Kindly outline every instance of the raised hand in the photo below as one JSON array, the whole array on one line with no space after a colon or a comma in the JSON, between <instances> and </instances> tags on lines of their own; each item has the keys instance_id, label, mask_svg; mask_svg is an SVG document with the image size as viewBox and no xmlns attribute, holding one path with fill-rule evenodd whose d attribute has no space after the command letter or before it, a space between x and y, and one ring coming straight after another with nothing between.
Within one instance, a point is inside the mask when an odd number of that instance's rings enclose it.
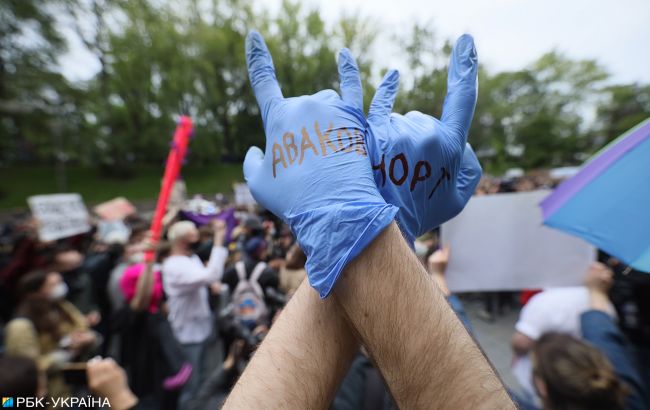
<instances>
[{"instance_id":1,"label":"raised hand","mask_svg":"<svg viewBox=\"0 0 650 410\"><path fill-rule=\"evenodd\" d=\"M415 111L402 115L391 112L398 89L399 73L393 70L387 73L373 98L368 114L366 140L377 186L386 201L399 207L398 221L401 228L411 242L418 236L436 227L455 216L462 210L473 193L480 179L482 171L475 154L466 142L477 98L477 56L472 37L464 34L458 40L452 52L448 75L448 88L441 119ZM355 107L362 109L362 91L358 68L349 52L345 49L341 54L339 64L342 93Z\"/></svg>"},{"instance_id":2,"label":"raised hand","mask_svg":"<svg viewBox=\"0 0 650 410\"><path fill-rule=\"evenodd\" d=\"M262 37L256 32L251 32L246 41L246 55L250 80L261 111L266 137L265 153L253 146L247 153L244 164L244 175L253 195L258 202L288 223L308 258L306 266L310 283L323 298L328 295L346 264L357 255L394 219L397 209L386 203L376 187L367 153L364 135L366 122L362 110L348 101L352 96L344 90L342 100L334 90L324 90L312 95L289 98L284 98L277 81L271 56Z\"/></svg>"},{"instance_id":3,"label":"raised hand","mask_svg":"<svg viewBox=\"0 0 650 410\"><path fill-rule=\"evenodd\" d=\"M434 274L440 274L444 276L449 261L450 253L450 249L448 245L446 245L441 248L437 250L428 257L427 264L429 273Z\"/></svg>"}]
</instances>

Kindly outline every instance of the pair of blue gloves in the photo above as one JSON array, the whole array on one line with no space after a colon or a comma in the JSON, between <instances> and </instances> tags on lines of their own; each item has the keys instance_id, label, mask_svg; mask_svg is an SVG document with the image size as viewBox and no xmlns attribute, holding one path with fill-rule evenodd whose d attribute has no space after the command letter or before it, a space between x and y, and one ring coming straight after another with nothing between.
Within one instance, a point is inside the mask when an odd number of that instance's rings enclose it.
<instances>
[{"instance_id":1,"label":"pair of blue gloves","mask_svg":"<svg viewBox=\"0 0 650 410\"><path fill-rule=\"evenodd\" d=\"M259 33L251 31L246 40L246 56L250 80L262 115L266 137L266 149L250 148L244 162L244 174L255 200L288 223L308 259L306 267L310 283L324 299L331 291L345 266L367 246L397 217L398 225L409 242L458 214L472 195L481 176L481 166L466 140L477 98L477 56L472 37L468 35L461 36L453 49L448 75L448 90L440 120L419 112L410 112L403 116L391 112L398 91L399 73L390 70L383 79L372 101L367 118L364 114L361 79L356 62L347 48L340 51L338 64L341 95L332 90L323 90L313 95L285 98L276 79L274 65L266 44Z\"/></svg>"}]
</instances>

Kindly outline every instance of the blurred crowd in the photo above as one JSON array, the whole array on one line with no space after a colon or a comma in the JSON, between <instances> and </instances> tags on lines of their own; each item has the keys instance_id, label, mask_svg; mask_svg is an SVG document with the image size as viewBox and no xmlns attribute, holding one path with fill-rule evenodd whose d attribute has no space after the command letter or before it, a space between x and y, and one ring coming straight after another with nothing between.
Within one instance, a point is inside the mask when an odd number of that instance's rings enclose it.
<instances>
[{"instance_id":1,"label":"blurred crowd","mask_svg":"<svg viewBox=\"0 0 650 410\"><path fill-rule=\"evenodd\" d=\"M170 409L218 409L277 316L305 277L306 258L287 226L271 214L252 205L236 206L220 195L211 200L200 198L177 201L166 217L162 242L151 243L147 214L134 214L120 220L96 220L90 232L52 242L38 240L38 222L27 215L4 224L0 233L0 388L3 396L32 397L108 397L113 408ZM523 390L512 393L523 408L568 409L599 409L648 408L647 388L650 383L650 327L648 323L650 281L646 273L634 272L603 254L586 274L584 287L556 290L485 294L482 318L492 322L505 305L524 306L512 338L514 372L519 375ZM386 409L394 407L380 375L362 349L355 359L331 407L335 409ZM435 231L417 240L414 249L469 331L473 329L463 310L463 297L449 293L444 274L451 250L440 245ZM476 195L527 191L553 187L558 180L546 175L516 175L505 178L483 178ZM151 263L146 255L155 254Z\"/></svg>"}]
</instances>

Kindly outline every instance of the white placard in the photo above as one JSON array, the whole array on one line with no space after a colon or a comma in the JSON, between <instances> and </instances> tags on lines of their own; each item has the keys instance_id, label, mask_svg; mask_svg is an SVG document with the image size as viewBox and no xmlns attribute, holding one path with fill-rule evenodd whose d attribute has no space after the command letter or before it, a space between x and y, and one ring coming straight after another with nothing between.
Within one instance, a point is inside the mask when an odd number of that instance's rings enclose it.
<instances>
[{"instance_id":1,"label":"white placard","mask_svg":"<svg viewBox=\"0 0 650 410\"><path fill-rule=\"evenodd\" d=\"M578 285L582 283L588 266L595 258L595 249L582 240L542 225L542 215L538 203L550 193L546 189L538 191L473 197L461 214L443 225L441 229L442 242L451 246L451 256L446 274L450 290L454 292L488 291L529 289Z\"/></svg>"},{"instance_id":2,"label":"white placard","mask_svg":"<svg viewBox=\"0 0 650 410\"><path fill-rule=\"evenodd\" d=\"M27 201L34 217L39 221L39 239L42 241L49 241L69 237L78 234L90 231L88 212L79 194L55 194L51 195L40 195L29 197Z\"/></svg>"},{"instance_id":3,"label":"white placard","mask_svg":"<svg viewBox=\"0 0 650 410\"><path fill-rule=\"evenodd\" d=\"M256 205L256 202L252 195L248 186L246 183L234 183L233 187L235 199L235 204L238 205L248 206L252 206Z\"/></svg>"}]
</instances>

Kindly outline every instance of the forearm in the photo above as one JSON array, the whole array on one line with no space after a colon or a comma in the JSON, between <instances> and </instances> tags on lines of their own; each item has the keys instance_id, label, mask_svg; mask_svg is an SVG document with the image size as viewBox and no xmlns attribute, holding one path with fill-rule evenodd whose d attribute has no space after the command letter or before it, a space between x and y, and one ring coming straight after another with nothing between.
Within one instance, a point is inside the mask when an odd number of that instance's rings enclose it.
<instances>
[{"instance_id":1,"label":"forearm","mask_svg":"<svg viewBox=\"0 0 650 410\"><path fill-rule=\"evenodd\" d=\"M211 282L219 281L223 278L224 268L228 255L228 250L219 242L215 242L213 247L211 251L210 258L208 262L207 267L208 281Z\"/></svg>"},{"instance_id":2,"label":"forearm","mask_svg":"<svg viewBox=\"0 0 650 410\"><path fill-rule=\"evenodd\" d=\"M644 382L637 369L634 356L630 350L629 342L610 315L607 310L593 308L581 314L580 321L583 339L597 348L608 358L620 380L624 382L631 391L627 399L626 409L644 408L643 404L646 400L647 393L645 389Z\"/></svg>"},{"instance_id":3,"label":"forearm","mask_svg":"<svg viewBox=\"0 0 650 410\"><path fill-rule=\"evenodd\" d=\"M173 265L168 265L166 271L164 266L162 275L166 277L167 284L174 288L185 290L190 290L202 287L221 280L223 276L223 270L227 256L227 251L225 248L214 247L211 252L207 267L188 258L184 260L176 260Z\"/></svg>"},{"instance_id":4,"label":"forearm","mask_svg":"<svg viewBox=\"0 0 650 410\"><path fill-rule=\"evenodd\" d=\"M601 311L611 315L611 304L608 295L604 292L600 290L596 289L589 289L589 295L590 305L591 309Z\"/></svg>"},{"instance_id":5,"label":"forearm","mask_svg":"<svg viewBox=\"0 0 650 410\"><path fill-rule=\"evenodd\" d=\"M338 307L331 298L321 301L318 295L309 285L307 281L303 281L261 345L233 390L224 407L233 409L246 408L326 409L329 405L358 348L357 342Z\"/></svg>"},{"instance_id":6,"label":"forearm","mask_svg":"<svg viewBox=\"0 0 650 410\"><path fill-rule=\"evenodd\" d=\"M435 286L402 237L396 224L392 224L357 258L348 267L334 290L334 298L341 307L380 370L400 408L514 408L502 384L485 358L445 300L443 293Z\"/></svg>"}]
</instances>

